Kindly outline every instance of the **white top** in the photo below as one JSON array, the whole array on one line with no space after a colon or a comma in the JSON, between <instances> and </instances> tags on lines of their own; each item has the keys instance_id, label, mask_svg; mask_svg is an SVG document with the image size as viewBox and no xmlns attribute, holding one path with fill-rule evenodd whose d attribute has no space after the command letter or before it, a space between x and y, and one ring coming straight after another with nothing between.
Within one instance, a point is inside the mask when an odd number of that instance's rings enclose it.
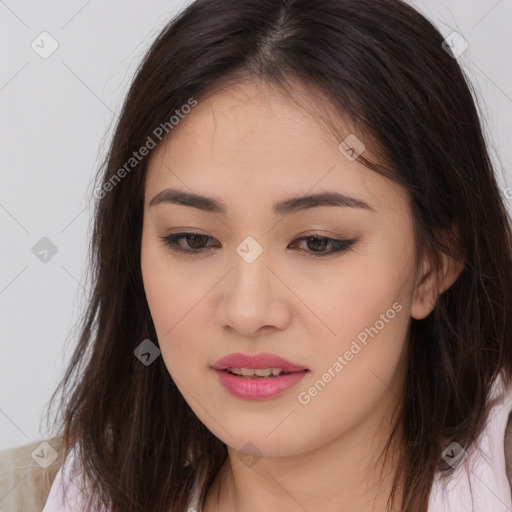
<instances>
[{"instance_id":1,"label":"white top","mask_svg":"<svg viewBox=\"0 0 512 512\"><path fill-rule=\"evenodd\" d=\"M82 503L86 503L87 496L85 491L81 490L81 486L73 481L78 477L78 472L75 455L79 448L77 444L71 451L64 465L60 467L56 475L46 502L42 512L83 512L84 510ZM200 489L196 487L193 492L193 496L188 506L188 512L197 512ZM100 509L95 509L94 512L108 512L103 507Z\"/></svg>"},{"instance_id":2,"label":"white top","mask_svg":"<svg viewBox=\"0 0 512 512\"><path fill-rule=\"evenodd\" d=\"M470 453L460 463L448 482L444 486L440 481L440 474L436 475L430 495L428 512L483 512L489 511L496 512L512 512L511 488L506 472L505 447L505 433L510 412L512 408L512 382L506 383L501 373L491 387L490 399L497 399L489 414L485 428L477 443ZM443 452L448 462L450 455L456 455L460 448L456 448Z\"/></svg>"},{"instance_id":3,"label":"white top","mask_svg":"<svg viewBox=\"0 0 512 512\"><path fill-rule=\"evenodd\" d=\"M435 476L429 499L428 512L512 512L511 488L506 473L506 466L504 446L506 428L509 415L512 409L512 382L505 384L501 373L491 387L491 399L498 398L491 410L484 431L469 454L464 451L462 447L453 443L442 454L443 458L456 468L446 485L441 480L439 474ZM74 448L65 463L58 471L49 493L46 504L42 512L82 512L81 499L81 490L73 483L72 478L76 477L77 469L69 470L74 463ZM187 512L196 512L200 490L196 487ZM102 509L94 512L109 512Z\"/></svg>"}]
</instances>

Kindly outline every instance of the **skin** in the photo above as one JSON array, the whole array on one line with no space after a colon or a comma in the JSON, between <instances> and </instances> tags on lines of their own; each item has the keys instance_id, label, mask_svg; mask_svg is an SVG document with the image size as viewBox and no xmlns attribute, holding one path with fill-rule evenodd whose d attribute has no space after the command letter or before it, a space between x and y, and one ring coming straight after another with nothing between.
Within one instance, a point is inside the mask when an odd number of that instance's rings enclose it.
<instances>
[{"instance_id":1,"label":"skin","mask_svg":"<svg viewBox=\"0 0 512 512\"><path fill-rule=\"evenodd\" d=\"M207 497L206 511L311 511L338 512L385 511L400 444L392 444L385 466L377 460L391 432L392 416L402 395L408 329L411 318L425 318L430 312L439 294L453 284L462 269L447 258L436 275L424 259L415 266L414 234L408 195L400 186L346 156L337 148L341 140L328 131L318 117L297 105L274 86L247 83L220 92L195 107L151 154L146 179L141 264L145 291L166 367L195 414L228 448L229 456ZM299 384L273 399L245 400L233 396L222 386L211 366L221 357L234 352L276 354L311 370ZM352 341L397 302L402 308L307 405L299 402L298 393L309 389L350 348ZM363 200L374 209L324 206L279 216L273 214L271 204L293 196L332 190ZM224 216L177 204L148 205L154 196L169 187L213 197L225 203L228 211ZM175 252L159 238L190 230L212 237L190 246L185 238L178 242L184 248L215 246L196 256ZM323 257L313 250L329 252L333 246L319 247L296 238L315 235L357 240L347 251ZM254 262L248 264L235 250L248 235L254 238L264 250ZM252 462L244 462L243 455L254 455Z\"/></svg>"}]
</instances>

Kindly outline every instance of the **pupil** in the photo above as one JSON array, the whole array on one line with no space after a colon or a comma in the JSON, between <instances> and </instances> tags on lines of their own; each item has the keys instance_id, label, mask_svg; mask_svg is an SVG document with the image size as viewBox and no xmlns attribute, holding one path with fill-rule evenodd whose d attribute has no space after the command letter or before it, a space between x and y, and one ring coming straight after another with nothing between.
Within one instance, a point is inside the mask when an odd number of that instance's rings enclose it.
<instances>
[{"instance_id":1,"label":"pupil","mask_svg":"<svg viewBox=\"0 0 512 512\"><path fill-rule=\"evenodd\" d=\"M308 239L308 247L314 251L321 250L325 249L325 247L328 242L327 238L312 237ZM320 248L317 245L315 249L315 244L320 244ZM313 244L313 247L311 247L311 244Z\"/></svg>"},{"instance_id":2,"label":"pupil","mask_svg":"<svg viewBox=\"0 0 512 512\"><path fill-rule=\"evenodd\" d=\"M202 237L203 239L203 243L205 238L206 238L205 235L195 234L191 235L188 235L188 245L194 248L201 248L202 246L200 242ZM199 238L199 245L196 245L194 241L197 241ZM192 239L192 244L191 242Z\"/></svg>"}]
</instances>

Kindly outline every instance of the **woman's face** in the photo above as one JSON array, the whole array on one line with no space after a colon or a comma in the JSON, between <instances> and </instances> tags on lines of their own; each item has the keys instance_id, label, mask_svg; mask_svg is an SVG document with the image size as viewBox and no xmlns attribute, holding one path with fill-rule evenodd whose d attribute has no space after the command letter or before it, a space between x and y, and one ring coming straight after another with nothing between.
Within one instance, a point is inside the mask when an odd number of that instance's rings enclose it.
<instances>
[{"instance_id":1,"label":"woman's face","mask_svg":"<svg viewBox=\"0 0 512 512\"><path fill-rule=\"evenodd\" d=\"M141 263L145 290L165 366L193 411L214 435L236 450L255 455L275 456L296 455L325 445L346 434L377 428L399 399L404 374L404 358L410 317L423 318L431 309L415 291L416 274L412 219L407 197L402 188L359 163L353 154L342 152L335 137L314 117L273 88L246 84L224 91L194 107L152 153L146 181ZM213 368L219 359L236 352L251 355L271 353L307 370L285 377L230 376ZM206 197L223 205L223 211L211 208L212 202L179 204L163 193L167 189ZM332 203L305 200L311 194L339 194L353 199ZM200 235L174 240L174 248L195 251L192 255L172 249L162 238L186 232ZM329 241L312 239L313 235L348 241L337 245ZM261 367L281 367L275 361ZM276 204L290 205L273 211ZM292 197L303 199L287 203Z\"/></svg>"}]
</instances>

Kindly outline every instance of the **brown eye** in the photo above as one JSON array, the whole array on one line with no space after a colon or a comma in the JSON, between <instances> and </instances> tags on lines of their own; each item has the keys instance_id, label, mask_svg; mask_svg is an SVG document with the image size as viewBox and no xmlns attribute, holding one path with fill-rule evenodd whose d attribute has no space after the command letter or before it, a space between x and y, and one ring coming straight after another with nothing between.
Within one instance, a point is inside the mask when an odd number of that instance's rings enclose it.
<instances>
[{"instance_id":1,"label":"brown eye","mask_svg":"<svg viewBox=\"0 0 512 512\"><path fill-rule=\"evenodd\" d=\"M163 237L160 237L168 247L175 251L190 254L199 254L212 246L205 245L209 240L213 240L213 238L209 236L198 233L187 232L185 233L180 233ZM184 238L186 245L180 243Z\"/></svg>"},{"instance_id":2,"label":"brown eye","mask_svg":"<svg viewBox=\"0 0 512 512\"><path fill-rule=\"evenodd\" d=\"M203 243L205 243L209 237L205 235L195 234L190 234L185 237L189 246L195 249L199 249L204 247Z\"/></svg>"},{"instance_id":3,"label":"brown eye","mask_svg":"<svg viewBox=\"0 0 512 512\"><path fill-rule=\"evenodd\" d=\"M301 249L300 252L307 256L318 257L323 257L347 251L357 240L347 240L335 239L319 235L311 235L295 239L289 247L302 242L306 242L306 249ZM215 240L211 237L203 234L190 232L186 232L160 237L171 250L191 255L198 255L210 250L215 247L221 247L221 244L213 245L207 245L208 241ZM180 243L184 238L186 245ZM330 246L331 250L325 250Z\"/></svg>"},{"instance_id":4,"label":"brown eye","mask_svg":"<svg viewBox=\"0 0 512 512\"><path fill-rule=\"evenodd\" d=\"M319 251L321 252L327 248L325 247L328 247L330 241L328 238L322 237L310 237L306 239L307 246L315 252Z\"/></svg>"},{"instance_id":5,"label":"brown eye","mask_svg":"<svg viewBox=\"0 0 512 512\"><path fill-rule=\"evenodd\" d=\"M336 253L340 253L348 250L357 240L347 240L335 239L318 235L311 235L294 240L294 243L299 242L306 242L307 249L303 250L304 254L308 256L319 257L328 256ZM331 245L331 250L324 250Z\"/></svg>"}]
</instances>

